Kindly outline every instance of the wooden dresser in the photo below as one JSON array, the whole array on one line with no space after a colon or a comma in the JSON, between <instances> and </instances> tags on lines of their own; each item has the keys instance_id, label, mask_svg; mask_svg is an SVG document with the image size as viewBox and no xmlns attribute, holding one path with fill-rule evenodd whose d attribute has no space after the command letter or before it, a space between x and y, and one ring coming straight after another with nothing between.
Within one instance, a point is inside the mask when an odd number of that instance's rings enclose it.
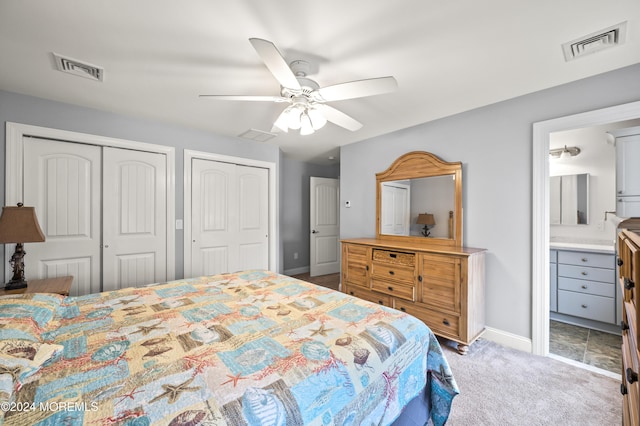
<instances>
[{"instance_id":1,"label":"wooden dresser","mask_svg":"<svg viewBox=\"0 0 640 426\"><path fill-rule=\"evenodd\" d=\"M368 239L351 239L342 241L342 291L353 296L409 313L425 322L435 334L458 342L458 350L462 355L468 350L468 346L480 336L485 329L484 270L484 250L460 247L434 247L413 242L393 241L372 238Z\"/></svg>"},{"instance_id":2,"label":"wooden dresser","mask_svg":"<svg viewBox=\"0 0 640 426\"><path fill-rule=\"evenodd\" d=\"M640 237L638 233L627 230L621 230L618 235L618 252L619 282L622 288L622 355L622 382L620 390L623 396L623 425L640 425L640 384L637 379L640 372L640 315L638 315L638 307L640 303L640 294L638 287L640 280Z\"/></svg>"}]
</instances>

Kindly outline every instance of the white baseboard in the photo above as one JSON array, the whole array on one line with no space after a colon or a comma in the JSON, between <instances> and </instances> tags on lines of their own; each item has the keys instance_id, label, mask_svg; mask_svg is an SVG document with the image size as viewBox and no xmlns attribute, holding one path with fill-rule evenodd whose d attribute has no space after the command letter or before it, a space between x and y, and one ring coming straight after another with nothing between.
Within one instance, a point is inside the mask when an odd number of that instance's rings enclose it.
<instances>
[{"instance_id":1,"label":"white baseboard","mask_svg":"<svg viewBox=\"0 0 640 426\"><path fill-rule=\"evenodd\" d=\"M287 276L294 275L305 273L308 273L310 270L309 266L305 266L307 267L302 267L284 270L284 275L289 275Z\"/></svg>"},{"instance_id":2,"label":"white baseboard","mask_svg":"<svg viewBox=\"0 0 640 426\"><path fill-rule=\"evenodd\" d=\"M489 340L507 347L530 353L532 353L533 348L532 344L532 340L518 335L489 327L487 326L482 338Z\"/></svg>"}]
</instances>

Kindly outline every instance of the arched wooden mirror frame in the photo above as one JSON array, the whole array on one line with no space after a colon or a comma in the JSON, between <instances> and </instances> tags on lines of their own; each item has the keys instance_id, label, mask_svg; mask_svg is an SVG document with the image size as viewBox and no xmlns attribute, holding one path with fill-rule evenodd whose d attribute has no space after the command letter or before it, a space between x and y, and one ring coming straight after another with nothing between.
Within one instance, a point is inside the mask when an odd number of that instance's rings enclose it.
<instances>
[{"instance_id":1,"label":"arched wooden mirror frame","mask_svg":"<svg viewBox=\"0 0 640 426\"><path fill-rule=\"evenodd\" d=\"M378 239L393 241L412 242L422 245L442 247L462 247L462 241L462 162L445 162L433 154L422 151L414 151L403 155L394 161L388 169L376 174L376 235ZM455 180L454 189L454 195L453 226L451 238L435 238L419 236L391 235L381 233L381 182L440 176L446 176L451 174Z\"/></svg>"}]
</instances>

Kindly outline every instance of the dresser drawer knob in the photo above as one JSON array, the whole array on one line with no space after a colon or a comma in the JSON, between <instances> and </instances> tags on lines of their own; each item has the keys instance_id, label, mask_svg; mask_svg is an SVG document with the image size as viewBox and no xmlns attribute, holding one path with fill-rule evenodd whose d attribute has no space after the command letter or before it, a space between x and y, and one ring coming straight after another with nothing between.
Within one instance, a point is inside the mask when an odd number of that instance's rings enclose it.
<instances>
[{"instance_id":1,"label":"dresser drawer knob","mask_svg":"<svg viewBox=\"0 0 640 426\"><path fill-rule=\"evenodd\" d=\"M629 384L633 384L634 382L638 381L638 373L634 372L631 368L627 368L626 371L626 377L627 381Z\"/></svg>"},{"instance_id":2,"label":"dresser drawer knob","mask_svg":"<svg viewBox=\"0 0 640 426\"><path fill-rule=\"evenodd\" d=\"M381 299L380 301L379 299L378 304L383 305L384 305L384 303Z\"/></svg>"},{"instance_id":3,"label":"dresser drawer knob","mask_svg":"<svg viewBox=\"0 0 640 426\"><path fill-rule=\"evenodd\" d=\"M406 309L403 307L402 307L399 309L403 312L406 312Z\"/></svg>"},{"instance_id":4,"label":"dresser drawer knob","mask_svg":"<svg viewBox=\"0 0 640 426\"><path fill-rule=\"evenodd\" d=\"M627 395L628 391L626 386L624 384L620 384L620 393L623 395Z\"/></svg>"},{"instance_id":5,"label":"dresser drawer knob","mask_svg":"<svg viewBox=\"0 0 640 426\"><path fill-rule=\"evenodd\" d=\"M624 331L629 330L629 326L625 321L621 321L620 327L621 325L621 329L624 333Z\"/></svg>"},{"instance_id":6,"label":"dresser drawer knob","mask_svg":"<svg viewBox=\"0 0 640 426\"><path fill-rule=\"evenodd\" d=\"M394 271L390 270L389 273L390 275L394 275L396 273Z\"/></svg>"},{"instance_id":7,"label":"dresser drawer knob","mask_svg":"<svg viewBox=\"0 0 640 426\"><path fill-rule=\"evenodd\" d=\"M583 271L580 273L584 276L587 276L589 274L585 271Z\"/></svg>"},{"instance_id":8,"label":"dresser drawer knob","mask_svg":"<svg viewBox=\"0 0 640 426\"><path fill-rule=\"evenodd\" d=\"M631 290L633 289L635 285L633 281L627 278L625 278L624 281L624 288L627 290Z\"/></svg>"},{"instance_id":9,"label":"dresser drawer knob","mask_svg":"<svg viewBox=\"0 0 640 426\"><path fill-rule=\"evenodd\" d=\"M423 279L421 275L418 276L418 281L421 282L423 281Z\"/></svg>"},{"instance_id":10,"label":"dresser drawer knob","mask_svg":"<svg viewBox=\"0 0 640 426\"><path fill-rule=\"evenodd\" d=\"M585 309L588 307L586 304L582 304L581 307Z\"/></svg>"},{"instance_id":11,"label":"dresser drawer knob","mask_svg":"<svg viewBox=\"0 0 640 426\"><path fill-rule=\"evenodd\" d=\"M388 285L388 290L391 291L393 291L393 287L389 286Z\"/></svg>"},{"instance_id":12,"label":"dresser drawer knob","mask_svg":"<svg viewBox=\"0 0 640 426\"><path fill-rule=\"evenodd\" d=\"M348 293L353 296L355 294L353 293L355 292L351 291Z\"/></svg>"},{"instance_id":13,"label":"dresser drawer knob","mask_svg":"<svg viewBox=\"0 0 640 426\"><path fill-rule=\"evenodd\" d=\"M369 270L369 266L367 265L365 265L365 270L368 271Z\"/></svg>"},{"instance_id":14,"label":"dresser drawer knob","mask_svg":"<svg viewBox=\"0 0 640 426\"><path fill-rule=\"evenodd\" d=\"M581 258L582 263L583 262L587 262L589 260L586 258Z\"/></svg>"},{"instance_id":15,"label":"dresser drawer knob","mask_svg":"<svg viewBox=\"0 0 640 426\"><path fill-rule=\"evenodd\" d=\"M442 322L445 326L449 326L450 324L448 320L446 319L445 318Z\"/></svg>"},{"instance_id":16,"label":"dresser drawer knob","mask_svg":"<svg viewBox=\"0 0 640 426\"><path fill-rule=\"evenodd\" d=\"M581 287L582 289L586 289L589 287L586 285L582 285Z\"/></svg>"},{"instance_id":17,"label":"dresser drawer knob","mask_svg":"<svg viewBox=\"0 0 640 426\"><path fill-rule=\"evenodd\" d=\"M622 266L624 263L622 258L618 258L617 260L617 264L618 266Z\"/></svg>"}]
</instances>

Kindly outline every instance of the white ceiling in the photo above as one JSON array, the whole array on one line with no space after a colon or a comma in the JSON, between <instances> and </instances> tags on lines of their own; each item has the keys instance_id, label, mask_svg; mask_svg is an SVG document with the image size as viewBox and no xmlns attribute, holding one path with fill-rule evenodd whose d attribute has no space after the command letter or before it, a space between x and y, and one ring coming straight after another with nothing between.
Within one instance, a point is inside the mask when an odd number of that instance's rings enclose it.
<instances>
[{"instance_id":1,"label":"white ceiling","mask_svg":"<svg viewBox=\"0 0 640 426\"><path fill-rule=\"evenodd\" d=\"M274 103L219 101L199 98L198 94L279 95L279 87L247 39L255 37L272 41L288 61L305 58L317 65L318 71L312 78L322 86L392 74L400 86L396 93L330 103L364 124L362 129L353 133L330 123L311 136L281 133L266 143L278 144L287 157L328 165L327 156L337 156L340 146L640 62L640 2L636 0L542 0L525 2L509 0L462 0L445 2L429 0L188 0L4 0L0 1L0 89L118 113L174 123L234 137L250 129L269 131L285 104ZM566 63L561 44L627 20L627 43ZM104 67L104 82L97 82L56 71L52 52Z\"/></svg>"}]
</instances>

